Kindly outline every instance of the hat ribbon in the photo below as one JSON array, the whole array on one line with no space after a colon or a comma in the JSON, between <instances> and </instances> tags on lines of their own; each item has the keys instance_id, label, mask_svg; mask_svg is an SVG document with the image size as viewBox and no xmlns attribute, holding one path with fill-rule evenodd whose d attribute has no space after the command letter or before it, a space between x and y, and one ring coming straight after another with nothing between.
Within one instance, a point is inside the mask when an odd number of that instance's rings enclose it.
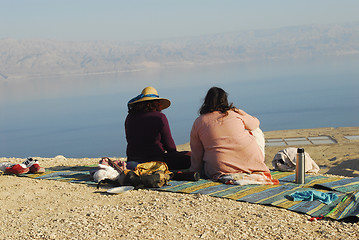
<instances>
[{"instance_id":1,"label":"hat ribbon","mask_svg":"<svg viewBox=\"0 0 359 240\"><path fill-rule=\"evenodd\" d=\"M159 95L153 94L149 94L143 95L145 94L141 94L131 99L128 103L129 104L145 97L154 97L159 98Z\"/></svg>"}]
</instances>

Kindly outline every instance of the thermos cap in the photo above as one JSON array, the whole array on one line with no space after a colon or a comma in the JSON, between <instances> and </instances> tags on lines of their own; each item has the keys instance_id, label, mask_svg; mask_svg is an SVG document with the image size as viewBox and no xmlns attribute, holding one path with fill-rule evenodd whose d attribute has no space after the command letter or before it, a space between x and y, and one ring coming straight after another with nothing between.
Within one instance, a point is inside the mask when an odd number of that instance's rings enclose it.
<instances>
[{"instance_id":1,"label":"thermos cap","mask_svg":"<svg viewBox=\"0 0 359 240\"><path fill-rule=\"evenodd\" d=\"M304 148L298 148L297 151L297 153L304 153Z\"/></svg>"}]
</instances>

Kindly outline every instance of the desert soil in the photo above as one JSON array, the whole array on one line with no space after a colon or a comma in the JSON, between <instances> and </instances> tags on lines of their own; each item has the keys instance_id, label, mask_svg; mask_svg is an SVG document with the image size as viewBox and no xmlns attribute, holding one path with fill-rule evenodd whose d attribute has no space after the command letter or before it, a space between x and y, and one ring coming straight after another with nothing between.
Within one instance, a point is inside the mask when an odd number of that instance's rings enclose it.
<instances>
[{"instance_id":1,"label":"desert soil","mask_svg":"<svg viewBox=\"0 0 359 240\"><path fill-rule=\"evenodd\" d=\"M148 190L135 190L116 195L107 195L105 187L99 189L82 184L76 184L57 181L32 179L2 174L0 178L0 239L347 239L359 239L359 223L357 218L350 221L336 221L329 219L309 221L310 216L278 208L201 195L164 192ZM344 136L359 135L359 127L348 127L344 128L326 128L274 131L265 133L266 139L277 138L323 136L329 136L337 142L330 144L295 146L304 148L321 168L320 174L339 175L345 177L359 177L359 140L347 140ZM44 168L59 166L80 166L98 163L99 159L91 158L74 159L58 156L51 158L43 158L34 156ZM272 169L271 162L275 154L284 147L266 147L266 164ZM0 162L10 161L16 163L20 163L26 159L15 158L0 158ZM179 150L189 150L189 144L179 145Z\"/></svg>"}]
</instances>

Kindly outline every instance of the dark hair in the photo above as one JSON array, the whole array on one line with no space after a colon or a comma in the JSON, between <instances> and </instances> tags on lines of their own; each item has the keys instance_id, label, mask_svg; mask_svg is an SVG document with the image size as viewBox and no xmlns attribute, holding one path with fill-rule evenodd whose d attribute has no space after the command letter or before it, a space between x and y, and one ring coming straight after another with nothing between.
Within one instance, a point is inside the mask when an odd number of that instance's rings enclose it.
<instances>
[{"instance_id":1,"label":"dark hair","mask_svg":"<svg viewBox=\"0 0 359 240\"><path fill-rule=\"evenodd\" d=\"M217 87L213 87L208 90L208 91L203 103L199 111L200 115L213 112L218 111L225 114L225 116L228 114L227 111L237 109L233 105L233 103L228 104L228 94L222 89Z\"/></svg>"},{"instance_id":2,"label":"dark hair","mask_svg":"<svg viewBox=\"0 0 359 240\"><path fill-rule=\"evenodd\" d=\"M145 101L132 104L128 106L128 113L132 113L147 112L161 111L161 102L157 100L152 100L148 101Z\"/></svg>"}]
</instances>

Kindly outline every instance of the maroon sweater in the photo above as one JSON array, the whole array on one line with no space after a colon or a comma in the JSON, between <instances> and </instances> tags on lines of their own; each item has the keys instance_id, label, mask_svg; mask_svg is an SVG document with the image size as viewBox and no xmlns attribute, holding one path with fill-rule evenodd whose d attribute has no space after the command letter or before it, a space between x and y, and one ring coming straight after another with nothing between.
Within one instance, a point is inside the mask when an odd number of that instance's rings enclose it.
<instances>
[{"instance_id":1,"label":"maroon sweater","mask_svg":"<svg viewBox=\"0 0 359 240\"><path fill-rule=\"evenodd\" d=\"M159 159L165 151L170 152L176 151L176 146L172 137L167 118L163 113L155 111L157 112L136 113L128 114L128 115L125 121L125 127L127 143L127 148L126 152L128 160L141 161L143 162L153 160L161 160Z\"/></svg>"}]
</instances>

